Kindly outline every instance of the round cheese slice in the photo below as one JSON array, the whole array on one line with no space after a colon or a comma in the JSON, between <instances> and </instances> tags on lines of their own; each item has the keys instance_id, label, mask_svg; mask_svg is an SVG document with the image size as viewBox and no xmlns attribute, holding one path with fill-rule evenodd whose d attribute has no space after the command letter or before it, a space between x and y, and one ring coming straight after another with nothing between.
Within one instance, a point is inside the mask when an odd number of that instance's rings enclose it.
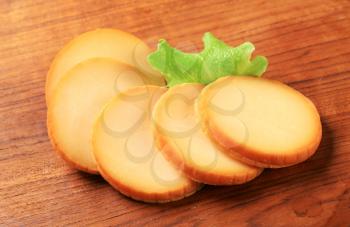
<instances>
[{"instance_id":1,"label":"round cheese slice","mask_svg":"<svg viewBox=\"0 0 350 227\"><path fill-rule=\"evenodd\" d=\"M204 88L199 98L198 105L198 112L200 113L204 127L212 138L221 146L229 150L233 156L247 163L262 167L278 168L293 165L302 162L311 156L316 150L320 142L322 134L322 128L319 115L313 103L307 98L299 92L283 83L272 80L245 76L231 76L222 78Z\"/></svg>"},{"instance_id":2,"label":"round cheese slice","mask_svg":"<svg viewBox=\"0 0 350 227\"><path fill-rule=\"evenodd\" d=\"M182 84L171 88L161 97L156 106L153 117L155 125L155 131L158 146L165 156L177 166L183 170L186 175L195 180L203 183L217 185L224 185L241 184L253 179L261 173L262 169L250 166L234 159L226 154L213 142L205 134L201 128L199 119L195 112L195 101L204 86L200 84Z\"/></svg>"},{"instance_id":3,"label":"round cheese slice","mask_svg":"<svg viewBox=\"0 0 350 227\"><path fill-rule=\"evenodd\" d=\"M155 86L144 86L131 89L122 93L112 100L106 107L96 122L93 136L94 154L97 161L99 170L103 177L114 187L122 193L134 199L149 202L165 202L177 200L190 195L199 189L200 184L196 183L185 176L168 162L154 144L154 137L152 131L152 124L151 113L155 104L159 98L167 89Z\"/></svg>"},{"instance_id":4,"label":"round cheese slice","mask_svg":"<svg viewBox=\"0 0 350 227\"><path fill-rule=\"evenodd\" d=\"M115 29L99 29L87 32L80 35L68 43L56 56L52 63L47 76L46 83L46 97L47 103L54 90L54 89L66 72L77 64L88 59L102 57L111 58L130 65L133 66L146 75L157 84L164 83L163 77L151 68L146 61L147 56L151 50L146 44L136 37L131 34Z\"/></svg>"},{"instance_id":5,"label":"round cheese slice","mask_svg":"<svg viewBox=\"0 0 350 227\"><path fill-rule=\"evenodd\" d=\"M92 145L91 140L93 124L102 108L107 102L120 92L128 88L151 83L146 77L134 68L111 59L103 58L96 58L82 62L69 71L58 85L50 98L50 102L48 108L48 116L47 121L49 134L52 142L57 151L63 156L63 158L77 168L90 173L98 173L96 164L92 152Z\"/></svg>"}]
</instances>

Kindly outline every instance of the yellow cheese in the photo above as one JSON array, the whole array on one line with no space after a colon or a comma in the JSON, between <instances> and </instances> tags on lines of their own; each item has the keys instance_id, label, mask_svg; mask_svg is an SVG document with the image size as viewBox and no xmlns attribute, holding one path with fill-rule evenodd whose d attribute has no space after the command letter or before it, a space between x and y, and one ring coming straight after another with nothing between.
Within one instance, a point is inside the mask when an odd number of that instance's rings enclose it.
<instances>
[{"instance_id":1,"label":"yellow cheese","mask_svg":"<svg viewBox=\"0 0 350 227\"><path fill-rule=\"evenodd\" d=\"M165 159L161 153L154 145L154 139L152 131L152 122L151 113L155 104L160 97L167 89L155 86L144 86L131 89L122 93L115 98L109 103L101 114L96 123L93 138L94 154L97 161L99 170L103 177L113 186L122 193L137 200L149 202L164 202L178 200L193 193L199 189L200 184L196 183L183 175L182 172L176 169Z\"/></svg>"},{"instance_id":2,"label":"yellow cheese","mask_svg":"<svg viewBox=\"0 0 350 227\"><path fill-rule=\"evenodd\" d=\"M48 108L48 128L51 139L56 149L64 158L67 161L77 168L84 171L92 173L97 173L97 166L92 154L92 147L91 140L93 124L102 108L110 99L120 92L128 88L151 83L146 77L134 68L111 59L103 58L95 58L83 62L77 65L67 73L56 87L55 91L50 98L50 102Z\"/></svg>"},{"instance_id":3,"label":"yellow cheese","mask_svg":"<svg viewBox=\"0 0 350 227\"><path fill-rule=\"evenodd\" d=\"M101 57L111 58L130 65L133 66L152 79L154 84L164 85L163 78L148 65L146 61L146 57L150 50L146 44L136 37L128 33L114 29L98 29L93 31L87 32L82 34L71 41L59 52L53 61L47 76L46 85L46 100L48 101L60 79L64 76L66 72L77 64L87 59Z\"/></svg>"},{"instance_id":4,"label":"yellow cheese","mask_svg":"<svg viewBox=\"0 0 350 227\"><path fill-rule=\"evenodd\" d=\"M275 168L293 165L305 160L315 152L320 142L322 131L319 114L311 101L303 95L289 86L273 80L243 76L231 76L222 78L207 86L201 93L198 104L198 110L203 120L203 124L209 135L223 147L230 150L232 155L247 163L262 167L270 167Z\"/></svg>"},{"instance_id":5,"label":"yellow cheese","mask_svg":"<svg viewBox=\"0 0 350 227\"><path fill-rule=\"evenodd\" d=\"M183 84L171 88L161 97L156 106L153 117L155 125L155 132L160 149L168 158L175 165L183 170L186 175L197 181L208 184L221 185L228 185L245 183L259 175L262 170L259 168L249 166L238 161L230 157L216 146L202 130L200 126L200 122L195 113L195 101L202 89L204 85L196 84Z\"/></svg>"}]
</instances>

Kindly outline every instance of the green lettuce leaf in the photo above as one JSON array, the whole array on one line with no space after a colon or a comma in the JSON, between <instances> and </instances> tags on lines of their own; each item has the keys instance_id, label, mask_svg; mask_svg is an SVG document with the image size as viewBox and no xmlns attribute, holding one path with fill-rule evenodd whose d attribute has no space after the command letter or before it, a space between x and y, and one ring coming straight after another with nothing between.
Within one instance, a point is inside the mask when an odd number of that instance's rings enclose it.
<instances>
[{"instance_id":1,"label":"green lettuce leaf","mask_svg":"<svg viewBox=\"0 0 350 227\"><path fill-rule=\"evenodd\" d=\"M204 48L200 53L185 53L170 46L166 40L160 40L156 51L151 53L148 57L148 61L152 67L159 71L164 75L169 87L171 87L177 84L195 82L205 84L211 83L220 77L231 75L243 75L260 77L267 70L268 62L264 56L258 56L251 60L250 61L251 55L255 48L253 44L249 42L246 42L236 47L231 47L220 40L210 33L205 33L203 38Z\"/></svg>"}]
</instances>

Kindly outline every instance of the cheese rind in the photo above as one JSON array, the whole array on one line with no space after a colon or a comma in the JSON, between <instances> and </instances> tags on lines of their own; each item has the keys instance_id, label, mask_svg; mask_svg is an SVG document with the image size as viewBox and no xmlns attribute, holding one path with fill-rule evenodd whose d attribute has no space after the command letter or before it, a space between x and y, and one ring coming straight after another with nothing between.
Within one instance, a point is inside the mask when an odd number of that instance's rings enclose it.
<instances>
[{"instance_id":1,"label":"cheese rind","mask_svg":"<svg viewBox=\"0 0 350 227\"><path fill-rule=\"evenodd\" d=\"M157 138L157 144L166 157L189 177L197 181L208 184L217 185L224 185L241 184L253 179L261 173L262 169L250 166L236 160L229 156L214 143L210 139L202 130L200 126L200 120L196 114L195 109L195 101L204 86L200 84L182 84L170 88L160 99L157 103L153 116L155 137Z\"/></svg>"},{"instance_id":2,"label":"cheese rind","mask_svg":"<svg viewBox=\"0 0 350 227\"><path fill-rule=\"evenodd\" d=\"M222 78L204 88L199 98L198 107L198 111L201 115L203 127L212 138L221 146L230 150L230 154L241 161L261 167L279 168L296 164L306 160L315 152L320 142L322 134L322 128L319 115L313 103L298 91L280 82L272 80L245 76L231 76Z\"/></svg>"},{"instance_id":3,"label":"cheese rind","mask_svg":"<svg viewBox=\"0 0 350 227\"><path fill-rule=\"evenodd\" d=\"M149 202L165 202L177 200L190 195L197 191L201 185L191 180L182 174L182 172L176 169L164 158L162 154L155 145L152 130L152 120L151 115L154 105L167 89L155 86L143 86L131 89L119 94L108 104L100 115L95 125L93 137L94 155L97 161L99 171L106 180L114 187L122 193L134 199Z\"/></svg>"},{"instance_id":4,"label":"cheese rind","mask_svg":"<svg viewBox=\"0 0 350 227\"><path fill-rule=\"evenodd\" d=\"M146 44L136 37L131 34L115 29L108 29L99 29L87 32L80 35L72 40L62 48L53 61L48 72L46 82L46 101L48 102L55 88L63 76L72 68L81 62L91 58L96 58L100 57L111 58L134 67L147 76L153 81L153 84L164 85L164 80L162 76L151 68L146 61L147 56L151 50Z\"/></svg>"},{"instance_id":5,"label":"cheese rind","mask_svg":"<svg viewBox=\"0 0 350 227\"><path fill-rule=\"evenodd\" d=\"M49 134L56 151L68 162L76 168L86 172L97 174L98 170L92 152L92 147L91 140L93 124L103 106L118 93L130 87L139 86L151 83L144 75L134 68L127 65L108 58L97 58L90 59L79 64L69 71L56 87L55 91L50 98L47 121Z\"/></svg>"}]
</instances>

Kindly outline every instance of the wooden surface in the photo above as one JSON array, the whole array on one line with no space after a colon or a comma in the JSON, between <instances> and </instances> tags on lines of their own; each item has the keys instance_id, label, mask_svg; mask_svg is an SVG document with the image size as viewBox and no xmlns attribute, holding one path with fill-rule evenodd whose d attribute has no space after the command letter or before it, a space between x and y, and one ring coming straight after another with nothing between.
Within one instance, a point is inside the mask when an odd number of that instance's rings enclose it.
<instances>
[{"instance_id":1,"label":"wooden surface","mask_svg":"<svg viewBox=\"0 0 350 227\"><path fill-rule=\"evenodd\" d=\"M350 218L350 1L340 0L228 1L162 1L158 0L149 3L132 1L0 0L0 226L12 226L99 225L104 226L120 224L138 225L161 225L188 224L202 226L214 225L247 226L349 226ZM249 39L256 45L257 53L268 56L270 64L266 77L280 80L298 89L314 101L322 117L324 133L321 145L316 154L308 161L293 167L276 170L267 170L257 179L247 184L229 187L215 187L207 186L193 196L181 201L160 205L144 204L126 198L113 189L100 177L82 173L70 168L53 151L48 139L46 129L46 107L44 97L45 76L51 61L58 50L73 37L81 33L99 27L114 27L131 32L153 45L160 38L166 38L173 44L185 50L194 50L202 48L201 37L204 32L210 31L233 46Z\"/></svg>"}]
</instances>

